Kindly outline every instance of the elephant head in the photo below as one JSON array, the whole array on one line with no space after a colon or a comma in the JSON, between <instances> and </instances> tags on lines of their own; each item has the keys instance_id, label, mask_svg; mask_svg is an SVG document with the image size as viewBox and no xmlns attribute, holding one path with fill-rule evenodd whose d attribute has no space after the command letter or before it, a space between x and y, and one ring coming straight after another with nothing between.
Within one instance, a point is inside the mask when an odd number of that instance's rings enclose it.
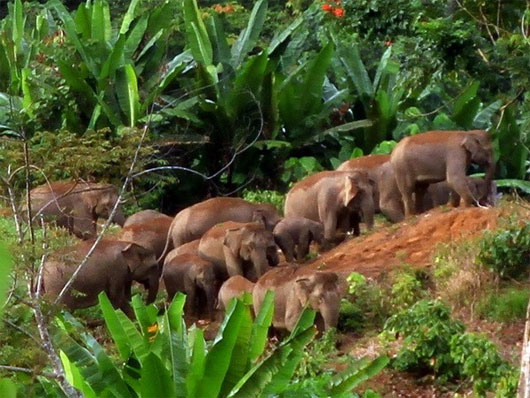
<instances>
[{"instance_id":1,"label":"elephant head","mask_svg":"<svg viewBox=\"0 0 530 398\"><path fill-rule=\"evenodd\" d=\"M359 170L346 174L343 190L344 207L360 214L364 223L371 229L373 226L374 222L375 204L374 206L373 196L375 181L370 179L367 172Z\"/></svg>"},{"instance_id":2,"label":"elephant head","mask_svg":"<svg viewBox=\"0 0 530 398\"><path fill-rule=\"evenodd\" d=\"M201 267L197 274L195 276L195 285L201 288L205 295L206 299L206 303L209 313L210 319L214 319L214 310L216 306L217 292L219 287L218 284L218 280L215 273L215 269L212 265L212 267Z\"/></svg>"},{"instance_id":3,"label":"elephant head","mask_svg":"<svg viewBox=\"0 0 530 398\"><path fill-rule=\"evenodd\" d=\"M466 135L461 144L466 152L468 159L473 163L483 167L487 171L484 179L485 183L484 187L480 193L480 200L486 200L491 190L491 186L495 171L495 164L492 144L491 143L491 139L488 133L481 130L471 131Z\"/></svg>"},{"instance_id":4,"label":"elephant head","mask_svg":"<svg viewBox=\"0 0 530 398\"><path fill-rule=\"evenodd\" d=\"M122 254L129 270L131 279L140 283L148 290L148 294L147 303L152 303L155 299L158 291L160 274L160 268L155 255L152 251L134 243L130 243L122 249Z\"/></svg>"},{"instance_id":5,"label":"elephant head","mask_svg":"<svg viewBox=\"0 0 530 398\"><path fill-rule=\"evenodd\" d=\"M325 330L337 326L339 315L340 297L338 277L336 273L330 272L316 272L314 273L297 277L294 282L294 293L299 302L299 305L303 308L306 304L310 308L321 314L324 322ZM289 302L287 305L291 305Z\"/></svg>"},{"instance_id":6,"label":"elephant head","mask_svg":"<svg viewBox=\"0 0 530 398\"><path fill-rule=\"evenodd\" d=\"M230 229L226 231L223 244L229 251L231 255L243 261L251 264L254 272L254 278L258 278L266 272L269 266L273 266L278 264L279 260L276 246L272 232L265 229L261 224L255 223L250 223L240 228ZM227 268L230 276L239 275L245 276L245 270L231 269L231 264L227 263Z\"/></svg>"},{"instance_id":7,"label":"elephant head","mask_svg":"<svg viewBox=\"0 0 530 398\"><path fill-rule=\"evenodd\" d=\"M99 217L108 219L116 202L118 201L118 193L116 188L111 185L103 185L97 184L88 191L84 193L84 197L94 214L99 218ZM118 207L112 221L117 224L123 226L125 222L125 218L120 207Z\"/></svg>"},{"instance_id":8,"label":"elephant head","mask_svg":"<svg viewBox=\"0 0 530 398\"><path fill-rule=\"evenodd\" d=\"M267 230L272 231L277 223L281 220L281 218L276 209L272 204L265 203L256 205L253 214L252 221L260 222L264 225Z\"/></svg>"}]
</instances>

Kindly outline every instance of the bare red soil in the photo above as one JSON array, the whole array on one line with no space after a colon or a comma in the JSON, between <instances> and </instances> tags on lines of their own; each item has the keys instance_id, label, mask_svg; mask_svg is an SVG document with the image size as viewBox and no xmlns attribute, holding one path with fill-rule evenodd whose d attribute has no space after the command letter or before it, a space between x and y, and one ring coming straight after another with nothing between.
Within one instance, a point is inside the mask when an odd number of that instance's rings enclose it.
<instances>
[{"instance_id":1,"label":"bare red soil","mask_svg":"<svg viewBox=\"0 0 530 398\"><path fill-rule=\"evenodd\" d=\"M404 264L420 267L430 266L432 256L438 244L461 239L483 233L487 229L495 229L500 211L498 208L460 208L448 210L438 208L401 223L378 229L374 232L347 241L333 249L325 253L307 266L311 268L334 271L343 274L355 271L369 277L376 278L380 275Z\"/></svg>"}]
</instances>

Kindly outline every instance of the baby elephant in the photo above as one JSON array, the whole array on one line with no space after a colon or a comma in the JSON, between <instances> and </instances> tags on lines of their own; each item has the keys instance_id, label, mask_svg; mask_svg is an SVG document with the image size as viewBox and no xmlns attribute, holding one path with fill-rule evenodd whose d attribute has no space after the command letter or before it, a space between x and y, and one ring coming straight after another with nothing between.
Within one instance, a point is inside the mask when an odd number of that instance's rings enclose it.
<instances>
[{"instance_id":1,"label":"baby elephant","mask_svg":"<svg viewBox=\"0 0 530 398\"><path fill-rule=\"evenodd\" d=\"M239 275L237 275L230 278L224 282L219 291L218 296L218 309L226 309L229 303L232 298L239 298L246 292L252 294L253 289L255 284L250 281L244 277Z\"/></svg>"},{"instance_id":2,"label":"baby elephant","mask_svg":"<svg viewBox=\"0 0 530 398\"><path fill-rule=\"evenodd\" d=\"M214 315L216 295L219 284L214 265L210 262L201 258L195 254L187 253L178 255L174 255L171 251L165 259L163 273L163 281L168 294L168 299L171 300L177 292L182 292L186 294L186 314L200 317L204 315L203 311L205 308L210 319L214 320Z\"/></svg>"},{"instance_id":3,"label":"baby elephant","mask_svg":"<svg viewBox=\"0 0 530 398\"><path fill-rule=\"evenodd\" d=\"M339 280L337 274L332 272L317 272L292 266L283 266L272 269L261 277L255 285L253 291L253 304L255 314L259 312L267 290L275 291L274 304L275 302L273 324L276 329L282 329L293 330L303 310L306 305L320 314L323 320L325 330L335 327L338 323L340 300Z\"/></svg>"},{"instance_id":4,"label":"baby elephant","mask_svg":"<svg viewBox=\"0 0 530 398\"><path fill-rule=\"evenodd\" d=\"M282 219L275 227L273 231L274 238L276 243L280 248L284 254L287 262L292 262L294 259L295 249L296 247L296 257L297 261L303 261L308 253L311 242L314 241L320 245L324 244L324 228L321 223L302 217L293 216Z\"/></svg>"}]
</instances>

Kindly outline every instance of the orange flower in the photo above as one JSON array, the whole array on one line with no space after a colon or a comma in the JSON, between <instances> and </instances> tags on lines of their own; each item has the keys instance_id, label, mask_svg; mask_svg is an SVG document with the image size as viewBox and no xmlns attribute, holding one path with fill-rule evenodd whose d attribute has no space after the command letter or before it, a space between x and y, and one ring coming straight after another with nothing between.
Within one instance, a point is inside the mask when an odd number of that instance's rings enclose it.
<instances>
[{"instance_id":1,"label":"orange flower","mask_svg":"<svg viewBox=\"0 0 530 398\"><path fill-rule=\"evenodd\" d=\"M389 47L390 46L393 44L391 40L387 40L385 43L385 46Z\"/></svg>"},{"instance_id":2,"label":"orange flower","mask_svg":"<svg viewBox=\"0 0 530 398\"><path fill-rule=\"evenodd\" d=\"M156 323L152 325L147 328L148 333L156 333L158 330L158 326Z\"/></svg>"},{"instance_id":3,"label":"orange flower","mask_svg":"<svg viewBox=\"0 0 530 398\"><path fill-rule=\"evenodd\" d=\"M333 9L331 5L327 3L323 4L321 8L322 8L322 10L327 12L331 12Z\"/></svg>"},{"instance_id":4,"label":"orange flower","mask_svg":"<svg viewBox=\"0 0 530 398\"><path fill-rule=\"evenodd\" d=\"M336 8L333 12L334 15L339 18L344 16L344 9L340 8Z\"/></svg>"}]
</instances>

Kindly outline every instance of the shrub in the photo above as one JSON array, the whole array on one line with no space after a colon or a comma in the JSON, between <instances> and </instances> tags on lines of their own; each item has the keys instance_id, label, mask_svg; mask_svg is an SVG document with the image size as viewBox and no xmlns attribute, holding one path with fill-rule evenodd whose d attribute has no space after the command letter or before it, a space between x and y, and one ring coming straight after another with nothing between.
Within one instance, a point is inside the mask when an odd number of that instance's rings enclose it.
<instances>
[{"instance_id":1,"label":"shrub","mask_svg":"<svg viewBox=\"0 0 530 398\"><path fill-rule=\"evenodd\" d=\"M395 274L391 290L392 296L391 301L393 309L401 310L409 307L425 295L424 285L420 279L421 275L419 273L412 270L404 270Z\"/></svg>"},{"instance_id":2,"label":"shrub","mask_svg":"<svg viewBox=\"0 0 530 398\"><path fill-rule=\"evenodd\" d=\"M479 245L480 249L478 260L484 267L491 271L496 273L502 278L517 278L528 274L528 264L530 264L530 222L523 225L514 225L502 230L491 232L486 232Z\"/></svg>"},{"instance_id":3,"label":"shrub","mask_svg":"<svg viewBox=\"0 0 530 398\"><path fill-rule=\"evenodd\" d=\"M255 203L269 203L275 206L279 213L283 214L284 205L285 201L285 195L277 191L271 190L257 190L253 191L249 190L243 190L243 198L248 201Z\"/></svg>"},{"instance_id":4,"label":"shrub","mask_svg":"<svg viewBox=\"0 0 530 398\"><path fill-rule=\"evenodd\" d=\"M366 327L368 324L381 325L386 320L388 303L385 299L385 294L375 281L373 281L356 272L352 272L347 278L348 286L348 295L342 299L341 303L338 329L343 332L350 331L358 331Z\"/></svg>"},{"instance_id":5,"label":"shrub","mask_svg":"<svg viewBox=\"0 0 530 398\"><path fill-rule=\"evenodd\" d=\"M504 291L495 291L488 294L480 301L477 307L477 314L481 317L490 319L499 322L512 322L519 319L524 319L526 315L526 311L528 303L530 297L530 293L527 288L520 289L516 288L511 288Z\"/></svg>"},{"instance_id":6,"label":"shrub","mask_svg":"<svg viewBox=\"0 0 530 398\"><path fill-rule=\"evenodd\" d=\"M403 340L398 353L392 363L393 368L403 371L412 371L420 373L434 373L440 381L463 380L472 383L474 392L480 397L484 397L487 391L512 391L514 387L513 378L514 367L502 359L495 345L485 337L472 333L466 333L464 324L451 318L449 308L439 300L428 301L424 300L418 302L411 307L391 317L386 323L382 337L388 340L392 340L399 336Z\"/></svg>"}]
</instances>

